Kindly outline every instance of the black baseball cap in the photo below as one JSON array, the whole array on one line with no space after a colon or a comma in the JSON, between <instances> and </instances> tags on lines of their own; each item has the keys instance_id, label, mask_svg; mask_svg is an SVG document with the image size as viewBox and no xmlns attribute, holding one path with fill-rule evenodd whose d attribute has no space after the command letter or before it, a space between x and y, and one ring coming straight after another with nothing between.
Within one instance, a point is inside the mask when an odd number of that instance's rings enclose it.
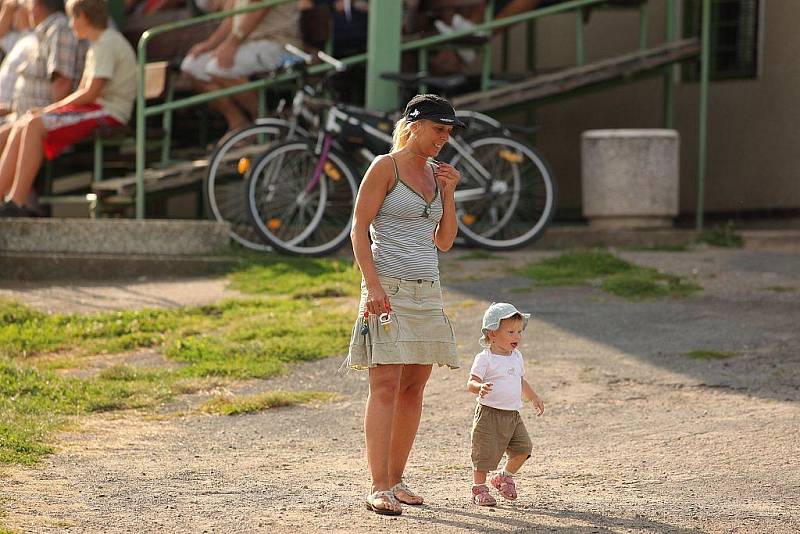
<instances>
[{"instance_id":1,"label":"black baseball cap","mask_svg":"<svg viewBox=\"0 0 800 534\"><path fill-rule=\"evenodd\" d=\"M448 100L438 95L432 94L423 94L416 96L409 101L405 109L403 116L409 122L425 119L441 124L453 126L462 128L466 128L466 124L459 119L455 114L455 110Z\"/></svg>"}]
</instances>

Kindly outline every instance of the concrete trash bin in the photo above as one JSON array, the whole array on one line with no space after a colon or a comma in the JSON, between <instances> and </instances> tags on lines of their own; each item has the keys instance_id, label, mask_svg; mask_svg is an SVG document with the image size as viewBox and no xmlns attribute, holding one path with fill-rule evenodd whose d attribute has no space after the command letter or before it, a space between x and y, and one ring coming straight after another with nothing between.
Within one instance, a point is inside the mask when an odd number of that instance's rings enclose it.
<instances>
[{"instance_id":1,"label":"concrete trash bin","mask_svg":"<svg viewBox=\"0 0 800 534\"><path fill-rule=\"evenodd\" d=\"M671 226L673 218L678 215L679 187L679 135L675 130L661 129L610 129L606 130L590 130L583 133L581 141L582 163L582 191L583 213L593 227L604 228L642 228Z\"/></svg>"}]
</instances>

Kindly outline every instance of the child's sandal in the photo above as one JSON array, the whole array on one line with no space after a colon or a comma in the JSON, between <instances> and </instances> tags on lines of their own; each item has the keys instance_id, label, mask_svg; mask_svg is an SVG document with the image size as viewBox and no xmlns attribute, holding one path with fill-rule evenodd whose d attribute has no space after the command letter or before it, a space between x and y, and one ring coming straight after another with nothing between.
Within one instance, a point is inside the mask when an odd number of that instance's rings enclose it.
<instances>
[{"instance_id":1,"label":"child's sandal","mask_svg":"<svg viewBox=\"0 0 800 534\"><path fill-rule=\"evenodd\" d=\"M390 489L383 491L377 491L366 496L365 501L366 507L367 509L380 515L386 515L397 516L401 515L402 511L399 503ZM390 508L386 505L397 506L398 509ZM379 502L380 506L376 506Z\"/></svg>"},{"instance_id":2,"label":"child's sandal","mask_svg":"<svg viewBox=\"0 0 800 534\"><path fill-rule=\"evenodd\" d=\"M503 475L500 473L496 473L491 479L492 486L496 488L502 497L508 500L515 500L517 497L517 493L514 480L510 475Z\"/></svg>"},{"instance_id":3,"label":"child's sandal","mask_svg":"<svg viewBox=\"0 0 800 534\"><path fill-rule=\"evenodd\" d=\"M472 494L471 499L472 503L481 506L494 506L497 504L495 498L491 496L487 487L487 486L483 485L474 485L472 488Z\"/></svg>"},{"instance_id":4,"label":"child's sandal","mask_svg":"<svg viewBox=\"0 0 800 534\"><path fill-rule=\"evenodd\" d=\"M398 501L404 504L415 506L422 505L423 503L423 498L414 492L401 480L401 481L391 488L390 490ZM403 493L411 500L402 500L398 495L399 491Z\"/></svg>"}]
</instances>

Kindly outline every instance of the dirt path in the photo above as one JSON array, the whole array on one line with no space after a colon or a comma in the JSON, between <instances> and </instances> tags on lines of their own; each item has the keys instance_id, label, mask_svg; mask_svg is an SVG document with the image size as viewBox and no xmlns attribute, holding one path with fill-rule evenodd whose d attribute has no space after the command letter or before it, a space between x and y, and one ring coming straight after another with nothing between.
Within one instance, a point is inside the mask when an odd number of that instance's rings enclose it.
<instances>
[{"instance_id":1,"label":"dirt path","mask_svg":"<svg viewBox=\"0 0 800 534\"><path fill-rule=\"evenodd\" d=\"M62 435L59 452L34 469L8 468L1 479L5 525L23 532L343 532L796 532L800 530L800 254L744 250L710 250L687 253L622 253L630 260L684 274L695 273L706 291L692 299L631 303L590 288L544 288L522 293L528 282L506 275L507 262L523 262L539 254L528 252L510 254L503 260L459 261L457 252L442 264L448 311L454 319L464 368L457 371L435 369L427 390L422 425L408 468L408 483L427 496L429 505L406 509L402 518L383 518L365 511L360 499L368 486L360 427L367 380L363 373L335 376L339 357L297 366L291 375L246 385L249 389L318 389L338 391L344 400L330 404L274 410L244 417L145 417L133 414L88 419L79 431ZM522 343L531 380L546 402L547 415L537 419L530 409L524 414L535 445L534 458L520 471L518 501L489 510L468 505L470 473L468 437L473 400L462 388L477 342L480 315L488 302L505 298L536 314ZM680 355L697 348L738 353L726 360L693 360Z\"/></svg>"}]
</instances>

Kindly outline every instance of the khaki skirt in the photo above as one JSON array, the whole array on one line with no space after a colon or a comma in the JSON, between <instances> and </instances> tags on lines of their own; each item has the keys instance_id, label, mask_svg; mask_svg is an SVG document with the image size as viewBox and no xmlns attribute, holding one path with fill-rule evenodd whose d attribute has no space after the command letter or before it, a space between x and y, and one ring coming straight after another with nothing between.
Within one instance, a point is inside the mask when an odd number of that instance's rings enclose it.
<instances>
[{"instance_id":1,"label":"khaki skirt","mask_svg":"<svg viewBox=\"0 0 800 534\"><path fill-rule=\"evenodd\" d=\"M367 288L362 279L361 296L357 318L352 333L348 356L343 365L355 369L367 369L379 364L436 364L458 369L458 364L453 327L443 308L440 281L418 280L407 280L379 275L380 282L389 299L391 307L391 322L381 326L378 316L370 314L365 320L363 315L366 308Z\"/></svg>"}]
</instances>

